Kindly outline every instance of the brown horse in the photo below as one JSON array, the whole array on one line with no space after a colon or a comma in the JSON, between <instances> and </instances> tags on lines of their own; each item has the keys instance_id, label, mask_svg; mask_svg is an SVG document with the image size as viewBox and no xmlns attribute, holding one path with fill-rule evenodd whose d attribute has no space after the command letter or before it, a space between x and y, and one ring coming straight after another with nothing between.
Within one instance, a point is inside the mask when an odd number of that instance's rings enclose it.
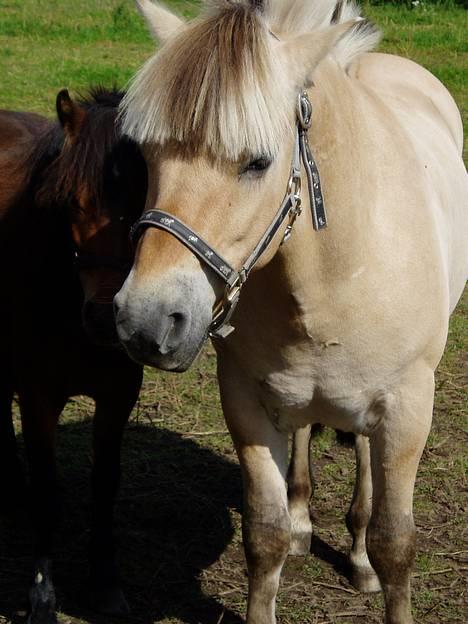
<instances>
[{"instance_id":1,"label":"brown horse","mask_svg":"<svg viewBox=\"0 0 468 624\"><path fill-rule=\"evenodd\" d=\"M29 468L31 516L35 534L34 578L30 593L29 624L51 624L56 622L54 589L51 573L52 546L58 511L54 450L57 421L67 399L79 393L94 398L96 407L93 425L94 462L92 473L92 522L90 552L91 587L96 607L103 612L123 613L129 610L114 565L112 526L113 506L119 483L121 435L140 390L142 369L117 348L110 346L115 340L111 298L125 278L132 254L128 236L129 226L143 209L146 190L146 165L134 143L119 136L116 124L116 112L123 93L99 89L77 104L63 91L57 96L58 123L30 113L0 112L0 283L3 291L0 312L0 479L1 497L9 504L14 496L22 495L22 470L18 459L11 409L13 395L17 392L21 413L23 434Z\"/></svg>"}]
</instances>

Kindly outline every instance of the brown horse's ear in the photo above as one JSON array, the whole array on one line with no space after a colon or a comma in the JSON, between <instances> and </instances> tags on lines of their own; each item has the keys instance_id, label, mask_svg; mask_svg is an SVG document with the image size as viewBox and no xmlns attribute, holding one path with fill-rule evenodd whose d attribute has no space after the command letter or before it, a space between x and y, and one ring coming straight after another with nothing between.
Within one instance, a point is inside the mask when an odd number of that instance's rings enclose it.
<instances>
[{"instance_id":1,"label":"brown horse's ear","mask_svg":"<svg viewBox=\"0 0 468 624\"><path fill-rule=\"evenodd\" d=\"M73 139L77 136L86 115L84 109L71 100L68 90L64 89L59 92L56 99L56 105L57 115L67 137Z\"/></svg>"}]
</instances>

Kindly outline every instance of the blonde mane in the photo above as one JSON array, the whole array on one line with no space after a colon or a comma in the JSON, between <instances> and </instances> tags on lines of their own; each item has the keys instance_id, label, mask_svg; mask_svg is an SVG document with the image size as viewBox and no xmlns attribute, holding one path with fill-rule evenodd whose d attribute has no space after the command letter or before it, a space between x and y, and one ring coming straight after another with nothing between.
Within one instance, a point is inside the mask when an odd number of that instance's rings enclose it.
<instances>
[{"instance_id":1,"label":"blonde mane","mask_svg":"<svg viewBox=\"0 0 468 624\"><path fill-rule=\"evenodd\" d=\"M359 10L351 0L273 0L265 6L260 0L208 0L201 15L183 28L146 62L134 79L121 106L123 131L139 143L157 143L163 145L173 140L194 151L205 151L234 161L251 156L275 156L286 132L291 132L294 110L292 86L287 73L275 56L275 46L279 39L326 29L333 25L359 17ZM334 56L344 69L360 54L373 48L379 37L377 29L364 19L342 37L333 50Z\"/></svg>"}]
</instances>

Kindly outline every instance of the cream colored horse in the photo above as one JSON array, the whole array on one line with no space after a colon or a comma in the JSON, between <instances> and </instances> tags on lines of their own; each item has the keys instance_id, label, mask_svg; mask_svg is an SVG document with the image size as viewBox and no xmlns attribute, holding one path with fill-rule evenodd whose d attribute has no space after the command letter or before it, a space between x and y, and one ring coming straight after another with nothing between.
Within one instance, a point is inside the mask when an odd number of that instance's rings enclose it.
<instances>
[{"instance_id":1,"label":"cream colored horse","mask_svg":"<svg viewBox=\"0 0 468 624\"><path fill-rule=\"evenodd\" d=\"M369 499L371 466L373 491L372 508L360 515L354 574L369 588L376 587L374 568L384 592L387 624L411 624L410 574L415 552L415 531L412 509L413 489L417 468L431 424L435 371L445 346L449 316L463 289L468 270L467 241L467 178L461 157L462 127L455 103L440 82L420 66L398 57L367 53L378 41L378 32L345 0L270 0L212 0L200 18L186 24L163 8L140 1L152 31L163 45L139 73L129 91L122 113L125 131L143 145L149 168L148 210L164 211L169 216L147 212L168 229L182 220L191 230L183 245L171 234L141 223L135 265L116 300L118 332L126 348L136 360L168 370L185 370L194 360L216 319L229 314L230 299L238 297L241 279L226 288L227 263L214 270L186 246L202 237L213 251L238 271L272 222L286 195L291 225L297 213L298 182L290 163L296 146L296 104L298 94L306 87L313 109L309 140L319 169L328 216L328 228L314 232L304 179L302 195L303 209L287 242L281 246L285 224L274 236L243 286L232 322L236 331L216 344L223 411L240 460L244 486L243 535L249 573L248 624L273 624L280 572L290 546L292 524L285 486L288 432L316 422L359 434L363 491Z\"/></svg>"}]
</instances>

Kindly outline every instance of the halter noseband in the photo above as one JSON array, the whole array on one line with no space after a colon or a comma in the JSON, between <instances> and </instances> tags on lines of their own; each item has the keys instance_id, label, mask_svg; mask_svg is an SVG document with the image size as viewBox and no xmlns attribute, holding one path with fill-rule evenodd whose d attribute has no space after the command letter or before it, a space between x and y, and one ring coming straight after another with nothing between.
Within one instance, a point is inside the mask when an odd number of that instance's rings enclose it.
<instances>
[{"instance_id":1,"label":"halter noseband","mask_svg":"<svg viewBox=\"0 0 468 624\"><path fill-rule=\"evenodd\" d=\"M148 210L133 226L130 233L132 241L136 243L145 228L154 227L168 232L175 237L222 279L226 285L223 298L216 306L209 329L210 337L227 337L234 329L229 323L238 301L242 287L256 263L265 251L283 223L289 217L281 244L288 240L295 221L301 212L301 161L306 172L314 230L318 231L327 225L326 215L318 170L309 147L307 132L311 125L312 107L307 94L303 92L298 97L296 116L296 137L290 175L285 196L272 222L238 272L196 233L176 217L165 212L157 210Z\"/></svg>"}]
</instances>

